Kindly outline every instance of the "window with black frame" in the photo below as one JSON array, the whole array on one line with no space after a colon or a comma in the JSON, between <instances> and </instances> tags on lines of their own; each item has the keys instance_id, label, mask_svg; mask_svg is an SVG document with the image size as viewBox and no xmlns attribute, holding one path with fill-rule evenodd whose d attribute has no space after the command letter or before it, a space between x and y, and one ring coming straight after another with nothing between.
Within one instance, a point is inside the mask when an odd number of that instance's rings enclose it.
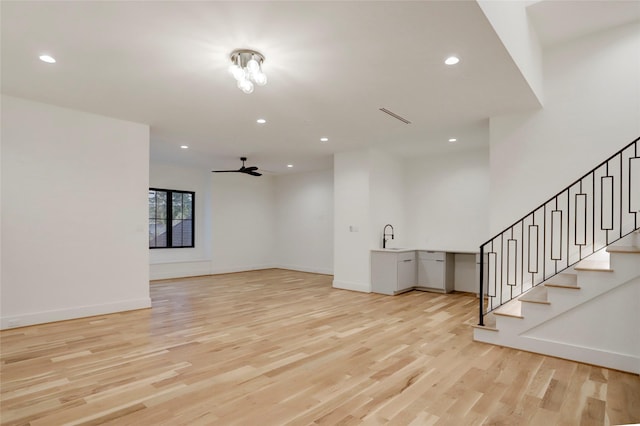
<instances>
[{"instance_id":1,"label":"window with black frame","mask_svg":"<svg viewBox=\"0 0 640 426\"><path fill-rule=\"evenodd\" d=\"M195 222L194 218L195 192L165 189L150 188L148 193L149 203L149 248L179 248L194 247Z\"/></svg>"}]
</instances>

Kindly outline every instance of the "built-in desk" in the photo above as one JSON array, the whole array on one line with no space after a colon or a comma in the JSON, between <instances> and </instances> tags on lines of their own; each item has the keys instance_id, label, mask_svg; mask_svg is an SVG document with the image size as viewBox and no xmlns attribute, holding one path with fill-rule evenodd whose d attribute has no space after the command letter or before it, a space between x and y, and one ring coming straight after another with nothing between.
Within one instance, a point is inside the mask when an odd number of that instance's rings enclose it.
<instances>
[{"instance_id":1,"label":"built-in desk","mask_svg":"<svg viewBox=\"0 0 640 426\"><path fill-rule=\"evenodd\" d=\"M418 278L415 288L419 290L449 293L454 290L454 254L449 252L437 251L417 250L417 254L418 260L417 264L418 272Z\"/></svg>"},{"instance_id":2,"label":"built-in desk","mask_svg":"<svg viewBox=\"0 0 640 426\"><path fill-rule=\"evenodd\" d=\"M478 276L477 253L469 251L457 251L418 249L391 249L371 249L371 286L372 292L393 295L414 289L428 291L447 293L455 291L478 293ZM412 283L406 281L413 279Z\"/></svg>"}]
</instances>

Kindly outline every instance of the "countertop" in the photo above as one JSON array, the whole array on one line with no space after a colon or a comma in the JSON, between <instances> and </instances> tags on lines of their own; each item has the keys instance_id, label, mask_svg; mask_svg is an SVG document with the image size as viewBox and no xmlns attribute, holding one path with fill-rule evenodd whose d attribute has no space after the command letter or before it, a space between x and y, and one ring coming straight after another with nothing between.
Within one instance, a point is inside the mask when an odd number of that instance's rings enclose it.
<instances>
[{"instance_id":1,"label":"countertop","mask_svg":"<svg viewBox=\"0 0 640 426\"><path fill-rule=\"evenodd\" d=\"M415 251L443 252L451 253L466 254L478 254L480 251L458 250L435 249L415 248L387 248L385 249L379 248L377 249L371 249L372 252L380 252L397 253L401 253Z\"/></svg>"}]
</instances>

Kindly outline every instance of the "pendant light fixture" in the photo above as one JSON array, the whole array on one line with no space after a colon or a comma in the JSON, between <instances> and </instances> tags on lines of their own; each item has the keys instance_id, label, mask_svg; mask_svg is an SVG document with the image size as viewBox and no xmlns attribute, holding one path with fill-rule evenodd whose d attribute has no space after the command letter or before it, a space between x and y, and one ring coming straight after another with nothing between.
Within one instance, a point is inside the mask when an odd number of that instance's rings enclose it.
<instances>
[{"instance_id":1,"label":"pendant light fixture","mask_svg":"<svg viewBox=\"0 0 640 426\"><path fill-rule=\"evenodd\" d=\"M235 49L230 56L231 64L228 70L237 81L237 87L247 94L253 93L255 84L263 87L267 82L267 78L262 69L262 65L265 59L263 55L257 51L246 49Z\"/></svg>"}]
</instances>

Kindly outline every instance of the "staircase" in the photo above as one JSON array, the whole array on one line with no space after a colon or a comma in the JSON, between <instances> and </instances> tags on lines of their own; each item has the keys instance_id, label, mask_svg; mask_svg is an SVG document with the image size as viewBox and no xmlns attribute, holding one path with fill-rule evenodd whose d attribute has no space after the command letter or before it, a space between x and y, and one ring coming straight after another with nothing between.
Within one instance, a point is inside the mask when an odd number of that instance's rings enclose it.
<instances>
[{"instance_id":1,"label":"staircase","mask_svg":"<svg viewBox=\"0 0 640 426\"><path fill-rule=\"evenodd\" d=\"M479 323L474 330L474 340L540 353L640 374L640 210L640 160L638 138L532 212L481 246Z\"/></svg>"},{"instance_id":2,"label":"staircase","mask_svg":"<svg viewBox=\"0 0 640 426\"><path fill-rule=\"evenodd\" d=\"M627 239L628 245L615 244L580 262L573 267L535 287L485 316L485 326L474 326L474 340L563 358L640 374L640 253L640 245ZM636 232L632 238L638 239Z\"/></svg>"}]
</instances>

